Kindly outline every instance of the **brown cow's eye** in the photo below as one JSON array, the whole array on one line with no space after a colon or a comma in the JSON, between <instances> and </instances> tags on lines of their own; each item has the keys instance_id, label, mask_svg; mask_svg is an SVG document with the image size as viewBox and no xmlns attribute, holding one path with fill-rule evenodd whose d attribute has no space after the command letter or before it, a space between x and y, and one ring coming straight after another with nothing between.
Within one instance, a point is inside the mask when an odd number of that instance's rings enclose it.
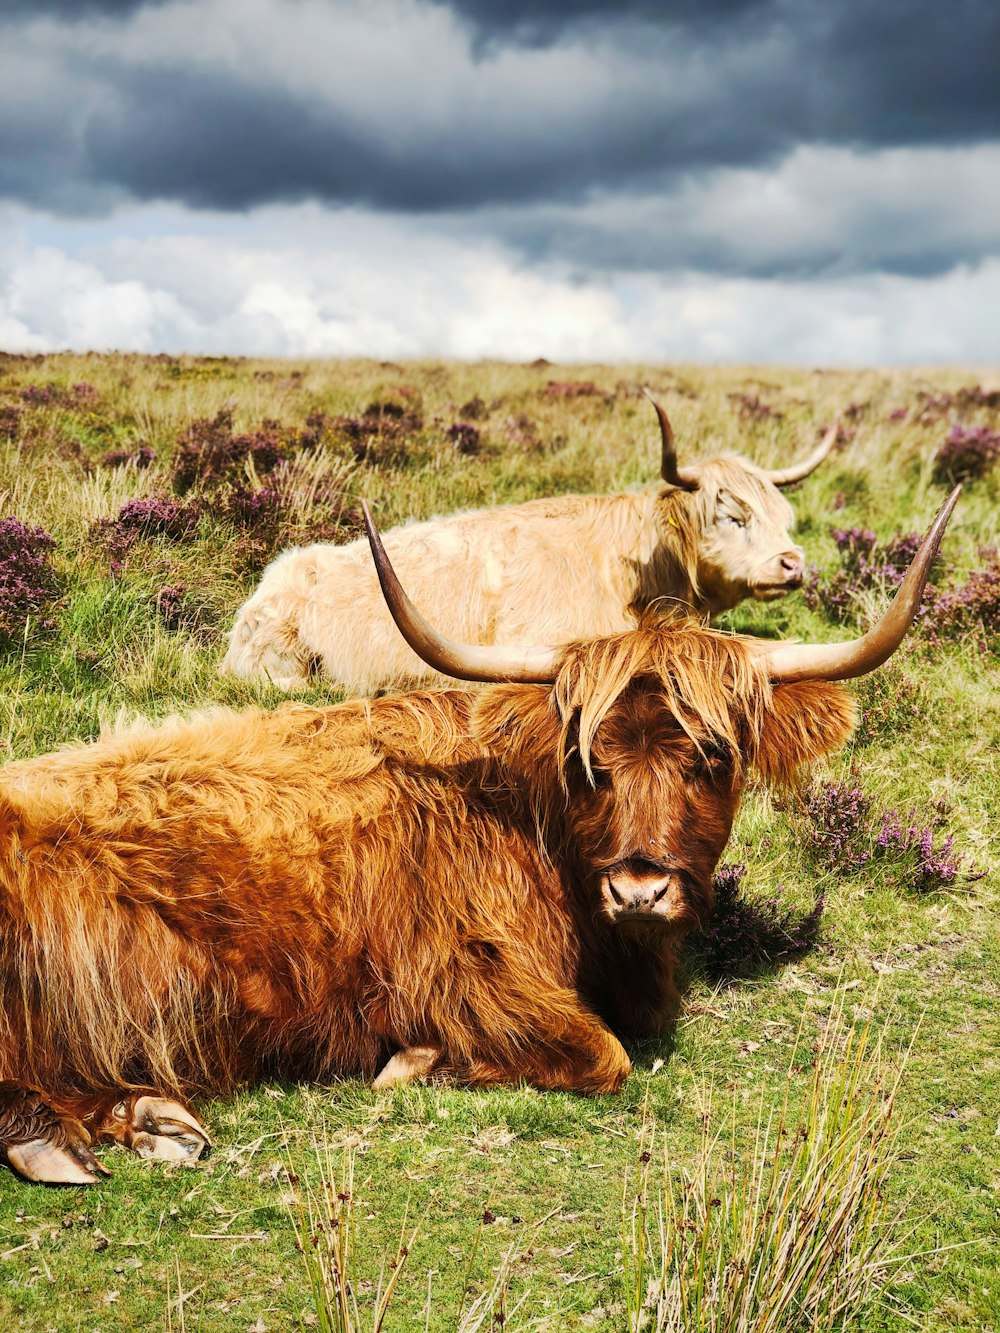
<instances>
[{"instance_id":1,"label":"brown cow's eye","mask_svg":"<svg viewBox=\"0 0 1000 1333\"><path fill-rule=\"evenodd\" d=\"M733 768L733 756L729 747L721 743L706 745L698 754L694 762L693 775L702 778L722 779L731 775Z\"/></svg>"}]
</instances>

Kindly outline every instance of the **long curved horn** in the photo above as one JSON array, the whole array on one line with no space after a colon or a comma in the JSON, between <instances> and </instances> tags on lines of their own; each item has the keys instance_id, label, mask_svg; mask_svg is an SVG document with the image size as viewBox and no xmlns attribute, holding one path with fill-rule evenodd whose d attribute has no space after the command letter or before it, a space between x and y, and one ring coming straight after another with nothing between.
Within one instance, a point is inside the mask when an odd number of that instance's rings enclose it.
<instances>
[{"instance_id":1,"label":"long curved horn","mask_svg":"<svg viewBox=\"0 0 1000 1333\"><path fill-rule=\"evenodd\" d=\"M867 674L885 662L899 646L917 614L932 562L939 548L946 527L961 491L961 486L957 486L942 506L914 558L891 604L876 624L861 638L844 643L823 645L782 643L771 645L762 650L773 681L792 681L817 679L836 680L852 678Z\"/></svg>"},{"instance_id":2,"label":"long curved horn","mask_svg":"<svg viewBox=\"0 0 1000 1333\"><path fill-rule=\"evenodd\" d=\"M827 456L837 441L840 429L839 419L827 432L817 447L801 462L784 469L766 471L767 478L777 487L783 487L802 480L818 467Z\"/></svg>"},{"instance_id":3,"label":"long curved horn","mask_svg":"<svg viewBox=\"0 0 1000 1333\"><path fill-rule=\"evenodd\" d=\"M470 681L541 683L553 683L561 653L559 649L539 646L527 649L517 649L498 646L456 644L436 631L418 611L402 587L388 558L366 502L362 501L365 527L386 604L403 637L416 654L430 666L443 674Z\"/></svg>"},{"instance_id":4,"label":"long curved horn","mask_svg":"<svg viewBox=\"0 0 1000 1333\"><path fill-rule=\"evenodd\" d=\"M693 474L685 474L678 469L672 428L665 411L648 388L643 386L642 391L656 410L660 425L662 442L661 463L661 475L663 480L669 484L688 491L696 491L701 483Z\"/></svg>"}]
</instances>

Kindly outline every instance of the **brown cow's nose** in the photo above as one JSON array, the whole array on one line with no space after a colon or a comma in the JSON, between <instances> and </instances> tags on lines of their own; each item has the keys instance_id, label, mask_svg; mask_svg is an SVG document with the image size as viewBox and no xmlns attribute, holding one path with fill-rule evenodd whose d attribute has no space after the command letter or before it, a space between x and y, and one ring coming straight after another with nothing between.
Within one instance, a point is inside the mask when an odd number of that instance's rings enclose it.
<instances>
[{"instance_id":1,"label":"brown cow's nose","mask_svg":"<svg viewBox=\"0 0 1000 1333\"><path fill-rule=\"evenodd\" d=\"M805 569L803 556L797 552L786 552L779 559L779 567L785 581L791 583L801 583L804 578Z\"/></svg>"},{"instance_id":2,"label":"brown cow's nose","mask_svg":"<svg viewBox=\"0 0 1000 1333\"><path fill-rule=\"evenodd\" d=\"M630 917L645 918L655 917L670 918L680 886L677 876L672 871L652 872L622 867L606 874L602 878L604 905L608 916L615 920L623 920Z\"/></svg>"}]
</instances>

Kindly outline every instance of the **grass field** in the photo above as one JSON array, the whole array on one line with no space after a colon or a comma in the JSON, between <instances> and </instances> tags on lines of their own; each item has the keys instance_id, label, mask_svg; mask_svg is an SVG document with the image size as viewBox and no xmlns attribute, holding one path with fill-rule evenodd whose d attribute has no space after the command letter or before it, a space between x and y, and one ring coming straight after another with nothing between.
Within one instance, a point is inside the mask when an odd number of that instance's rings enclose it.
<instances>
[{"instance_id":1,"label":"grass field","mask_svg":"<svg viewBox=\"0 0 1000 1333\"><path fill-rule=\"evenodd\" d=\"M4 760L34 755L138 714L156 717L211 702L279 704L279 693L217 675L224 633L272 552L300 540L356 536L358 499L369 497L381 525L465 507L652 484L659 460L655 422L636 386L648 383L670 411L683 462L730 449L773 467L794 460L837 415L854 438L791 495L808 559L819 568L811 594L730 612L724 624L745 632L826 640L851 633L886 596L878 556L896 534L925 529L948 489L933 460L958 422L974 462L934 580L954 597L925 621L887 667L856 686L864 717L854 742L821 772L808 805L750 792L725 859L746 866L730 916L687 952L685 1012L672 1039L631 1048L636 1070L622 1095L588 1100L525 1089L466 1091L430 1085L378 1095L364 1085L259 1087L200 1108L217 1146L210 1160L187 1170L107 1153L115 1177L90 1190L53 1190L0 1179L0 1329L278 1330L324 1326L296 1233L310 1246L324 1185L353 1173L348 1210L356 1297L363 1315L391 1274L402 1230L419 1223L390 1302L385 1328L625 1329L645 1302L647 1327L665 1327L652 1296L674 1215L694 1235L698 1183L752 1199L752 1172L769 1152L787 1167L798 1129L844 1076L857 1080L862 1132L872 1135L893 1086L892 1133L880 1138L865 1203L876 1244L870 1295L843 1312L844 1328L1000 1329L1000 1075L996 1041L1000 995L996 828L1000 825L999 579L1000 465L988 466L1000 416L1000 377L958 371L857 373L695 368L280 362L66 355L0 359L0 515L48 532L56 546L7 528L9 582L0 609L0 746ZM744 1325L704 1311L688 1329L838 1327L794 1312ZM738 1228L705 1231L704 1253L725 1258ZM818 941L806 951L802 925L823 894ZM876 533L875 552L831 534L856 528ZM300 698L329 703L338 695L318 684ZM820 1177L840 1158L818 1157Z\"/></svg>"}]
</instances>

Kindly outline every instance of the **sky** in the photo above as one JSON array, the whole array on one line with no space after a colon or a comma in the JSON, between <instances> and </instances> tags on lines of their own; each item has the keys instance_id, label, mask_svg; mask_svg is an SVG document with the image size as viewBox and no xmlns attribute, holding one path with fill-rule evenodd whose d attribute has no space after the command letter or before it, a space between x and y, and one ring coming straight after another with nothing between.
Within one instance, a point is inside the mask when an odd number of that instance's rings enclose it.
<instances>
[{"instance_id":1,"label":"sky","mask_svg":"<svg viewBox=\"0 0 1000 1333\"><path fill-rule=\"evenodd\" d=\"M311 0L0 0L0 349L29 352L62 349L289 356L371 356L840 365L1000 364L1000 2L992 0Z\"/></svg>"}]
</instances>

